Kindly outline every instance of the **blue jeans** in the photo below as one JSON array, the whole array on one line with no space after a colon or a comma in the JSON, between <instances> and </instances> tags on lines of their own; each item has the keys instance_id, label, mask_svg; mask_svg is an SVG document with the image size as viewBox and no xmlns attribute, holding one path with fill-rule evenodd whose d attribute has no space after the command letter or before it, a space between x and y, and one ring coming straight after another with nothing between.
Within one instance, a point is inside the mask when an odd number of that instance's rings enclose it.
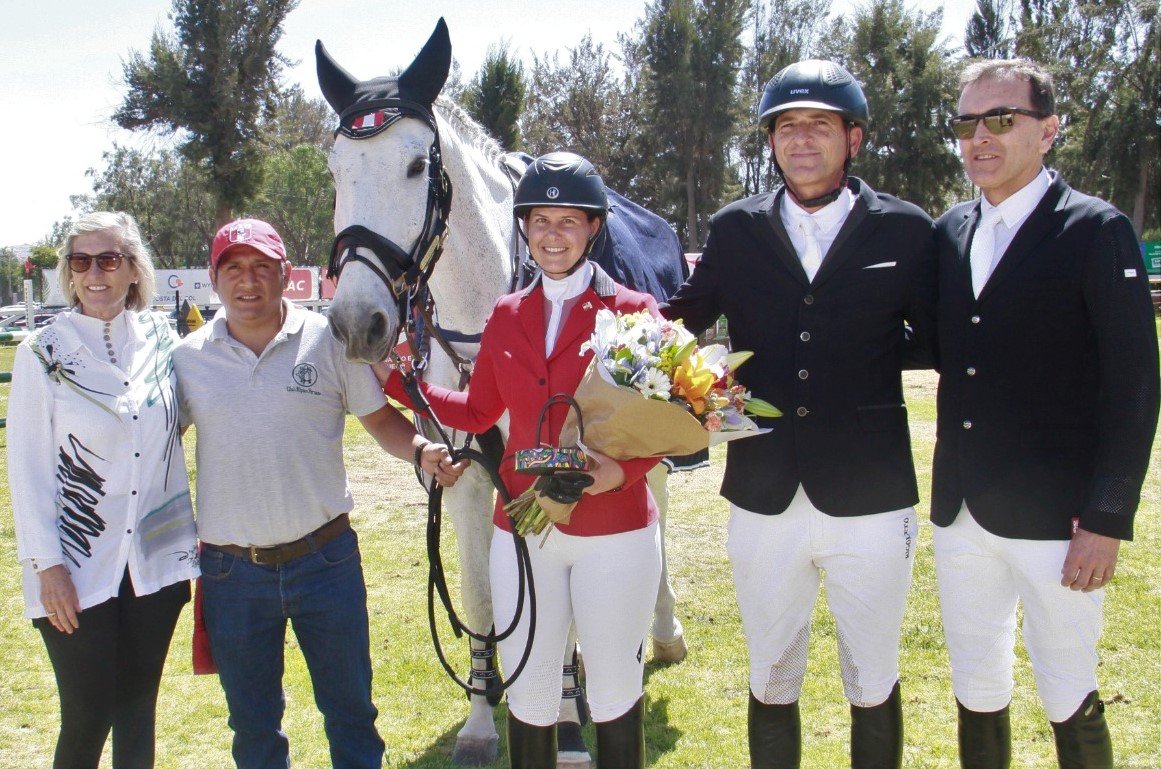
<instances>
[{"instance_id":1,"label":"blue jeans","mask_svg":"<svg viewBox=\"0 0 1161 769\"><path fill-rule=\"evenodd\" d=\"M323 715L334 769L380 769L385 746L374 725L378 713L371 700L372 679L366 594L356 533L347 531L318 550L280 567L257 565L207 546L201 556L204 614L213 654L230 713L229 724L234 731L233 756L239 769L265 769L289 767L289 742L280 725L285 706L282 681L287 620L291 623L308 667L317 704Z\"/></svg>"}]
</instances>

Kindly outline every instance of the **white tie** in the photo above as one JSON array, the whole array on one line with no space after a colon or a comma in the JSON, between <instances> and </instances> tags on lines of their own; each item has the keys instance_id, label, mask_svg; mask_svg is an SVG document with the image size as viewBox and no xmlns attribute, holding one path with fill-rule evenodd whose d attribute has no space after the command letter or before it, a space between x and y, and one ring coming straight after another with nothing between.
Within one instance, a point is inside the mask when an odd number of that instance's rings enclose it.
<instances>
[{"instance_id":1,"label":"white tie","mask_svg":"<svg viewBox=\"0 0 1161 769\"><path fill-rule=\"evenodd\" d=\"M990 208L982 217L973 236L970 248L970 263L974 295L978 298L992 271L995 253L995 233L996 225L1002 220L998 208Z\"/></svg>"},{"instance_id":2,"label":"white tie","mask_svg":"<svg viewBox=\"0 0 1161 769\"><path fill-rule=\"evenodd\" d=\"M800 219L800 227L804 240L804 248L800 258L803 267L809 281L813 280L821 265L822 256L817 236L819 231L818 224L812 218Z\"/></svg>"}]
</instances>

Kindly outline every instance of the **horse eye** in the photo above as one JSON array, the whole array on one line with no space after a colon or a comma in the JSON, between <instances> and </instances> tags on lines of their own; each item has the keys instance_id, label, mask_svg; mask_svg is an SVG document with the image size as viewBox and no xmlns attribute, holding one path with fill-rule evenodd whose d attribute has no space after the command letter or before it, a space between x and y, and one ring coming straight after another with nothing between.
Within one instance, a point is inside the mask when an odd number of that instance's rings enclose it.
<instances>
[{"instance_id":1,"label":"horse eye","mask_svg":"<svg viewBox=\"0 0 1161 769\"><path fill-rule=\"evenodd\" d=\"M424 159L416 159L410 165L407 172L409 179L424 173L428 162Z\"/></svg>"}]
</instances>

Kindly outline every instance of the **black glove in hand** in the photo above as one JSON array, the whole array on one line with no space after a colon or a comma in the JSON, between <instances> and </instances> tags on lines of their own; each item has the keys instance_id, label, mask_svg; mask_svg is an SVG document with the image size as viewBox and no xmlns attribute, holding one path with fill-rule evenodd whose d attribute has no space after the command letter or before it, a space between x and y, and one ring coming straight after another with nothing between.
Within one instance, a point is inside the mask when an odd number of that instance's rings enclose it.
<instances>
[{"instance_id":1,"label":"black glove in hand","mask_svg":"<svg viewBox=\"0 0 1161 769\"><path fill-rule=\"evenodd\" d=\"M585 488L593 484L595 480L593 476L587 473L577 472L558 472L539 478L535 485L538 492L560 504L570 504L579 502Z\"/></svg>"}]
</instances>

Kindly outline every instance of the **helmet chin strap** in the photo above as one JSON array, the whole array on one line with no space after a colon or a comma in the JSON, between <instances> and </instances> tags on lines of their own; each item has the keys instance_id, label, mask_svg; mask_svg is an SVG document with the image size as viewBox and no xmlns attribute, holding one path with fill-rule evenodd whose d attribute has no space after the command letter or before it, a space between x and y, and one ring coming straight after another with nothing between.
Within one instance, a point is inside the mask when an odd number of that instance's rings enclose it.
<instances>
[{"instance_id":1,"label":"helmet chin strap","mask_svg":"<svg viewBox=\"0 0 1161 769\"><path fill-rule=\"evenodd\" d=\"M847 123L845 130L847 139L845 145L846 156L844 160L843 169L838 186L829 192L813 198L803 199L795 190L790 181L783 172L775 155L773 159L773 163L788 193L795 202L803 208L818 208L828 205L838 199L842 192L848 185L848 175L852 159L850 152L850 131L853 124Z\"/></svg>"}]
</instances>

